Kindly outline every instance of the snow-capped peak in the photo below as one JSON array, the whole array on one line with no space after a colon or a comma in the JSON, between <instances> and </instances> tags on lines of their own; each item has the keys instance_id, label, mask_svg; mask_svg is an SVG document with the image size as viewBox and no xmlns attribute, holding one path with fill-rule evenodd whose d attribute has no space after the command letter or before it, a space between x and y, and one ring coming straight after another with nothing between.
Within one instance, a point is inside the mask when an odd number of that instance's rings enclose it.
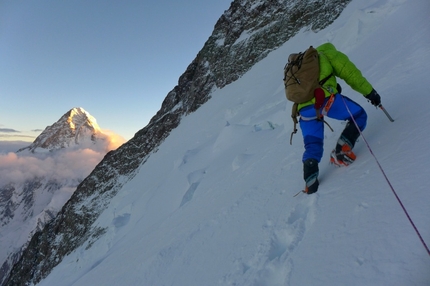
<instances>
[{"instance_id":1,"label":"snow-capped peak","mask_svg":"<svg viewBox=\"0 0 430 286\"><path fill-rule=\"evenodd\" d=\"M52 125L47 127L36 139L31 145L18 151L28 150L32 152L39 148L51 151L57 149L64 148L83 143L83 142L96 141L97 135L102 133L100 128L97 123L96 119L81 107L77 107L70 110L61 117L57 122Z\"/></svg>"},{"instance_id":2,"label":"snow-capped peak","mask_svg":"<svg viewBox=\"0 0 430 286\"><path fill-rule=\"evenodd\" d=\"M79 127L84 125L90 127L97 133L97 132L101 132L95 118L82 108L78 107L79 108L75 108L71 109L68 113L65 114L66 117L68 115L67 121L72 129L74 129L79 128Z\"/></svg>"}]
</instances>

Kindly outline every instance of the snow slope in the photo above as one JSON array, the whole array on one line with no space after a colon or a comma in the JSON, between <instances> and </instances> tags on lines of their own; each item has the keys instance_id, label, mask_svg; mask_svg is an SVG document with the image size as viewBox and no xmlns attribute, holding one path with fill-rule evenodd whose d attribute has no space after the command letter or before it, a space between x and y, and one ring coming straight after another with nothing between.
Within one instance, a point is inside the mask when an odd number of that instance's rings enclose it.
<instances>
[{"instance_id":1,"label":"snow slope","mask_svg":"<svg viewBox=\"0 0 430 286\"><path fill-rule=\"evenodd\" d=\"M430 285L430 258L362 139L356 145L357 162L347 168L336 168L328 164L328 156L344 126L343 122L328 120L335 132L326 129L325 155L320 165L321 185L318 194L292 196L303 188L301 155L303 151L301 134L296 134L290 147L289 141L292 125L290 113L291 104L285 100L282 78L284 65L289 53L330 41L349 56L382 96L382 102L396 121L391 124L381 110L375 109L362 97L343 83L343 92L367 108L369 119L364 135L425 241L430 246L430 194L428 190L430 126L430 105L427 82L430 65L430 1L353 0L333 24L318 33L303 31L256 65L239 80L213 93L213 98L196 111L183 119L180 125L140 169L136 177L125 185L97 221L98 226L108 228L107 233L90 247L86 244L65 258L40 285Z\"/></svg>"}]
</instances>

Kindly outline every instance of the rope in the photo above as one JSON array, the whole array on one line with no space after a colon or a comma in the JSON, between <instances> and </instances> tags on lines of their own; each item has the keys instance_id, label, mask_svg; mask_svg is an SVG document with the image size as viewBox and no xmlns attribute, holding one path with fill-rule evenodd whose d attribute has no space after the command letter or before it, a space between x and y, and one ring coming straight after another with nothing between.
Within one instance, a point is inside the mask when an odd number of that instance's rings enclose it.
<instances>
[{"instance_id":1,"label":"rope","mask_svg":"<svg viewBox=\"0 0 430 286\"><path fill-rule=\"evenodd\" d=\"M403 204L393 187L385 172L382 167L377 158L374 154L369 144L360 129L347 105L343 96L341 96L347 110L350 115L352 120L364 141L375 160L385 179L390 187L393 193L400 205L408 219L418 236L420 240L427 252L430 257L430 250L428 246L427 246L418 229L415 225L409 214Z\"/></svg>"}]
</instances>

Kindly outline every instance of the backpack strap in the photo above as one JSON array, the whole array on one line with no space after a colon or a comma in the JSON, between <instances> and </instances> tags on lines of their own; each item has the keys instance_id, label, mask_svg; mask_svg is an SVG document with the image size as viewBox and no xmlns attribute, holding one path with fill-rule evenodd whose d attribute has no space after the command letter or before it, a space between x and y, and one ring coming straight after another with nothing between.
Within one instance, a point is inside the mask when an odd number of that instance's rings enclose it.
<instances>
[{"instance_id":1,"label":"backpack strap","mask_svg":"<svg viewBox=\"0 0 430 286\"><path fill-rule=\"evenodd\" d=\"M297 133L297 126L298 122L297 118L299 115L298 108L298 104L296 103L294 103L292 107L292 111L291 116L294 123L293 132L291 133L290 140L290 145L292 145L292 143L293 135Z\"/></svg>"},{"instance_id":2,"label":"backpack strap","mask_svg":"<svg viewBox=\"0 0 430 286\"><path fill-rule=\"evenodd\" d=\"M319 80L319 85L322 87L327 81L327 80L335 74L332 73L330 74L326 77L324 78L320 81Z\"/></svg>"}]
</instances>

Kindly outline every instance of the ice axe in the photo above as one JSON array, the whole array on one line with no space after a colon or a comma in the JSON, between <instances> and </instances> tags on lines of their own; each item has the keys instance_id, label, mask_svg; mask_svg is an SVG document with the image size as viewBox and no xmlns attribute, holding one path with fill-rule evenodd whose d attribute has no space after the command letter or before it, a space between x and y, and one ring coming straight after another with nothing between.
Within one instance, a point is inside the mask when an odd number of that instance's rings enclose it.
<instances>
[{"instance_id":1,"label":"ice axe","mask_svg":"<svg viewBox=\"0 0 430 286\"><path fill-rule=\"evenodd\" d=\"M378 107L384 112L388 119L392 122L394 122L394 120L382 105L383 104L379 104Z\"/></svg>"}]
</instances>

